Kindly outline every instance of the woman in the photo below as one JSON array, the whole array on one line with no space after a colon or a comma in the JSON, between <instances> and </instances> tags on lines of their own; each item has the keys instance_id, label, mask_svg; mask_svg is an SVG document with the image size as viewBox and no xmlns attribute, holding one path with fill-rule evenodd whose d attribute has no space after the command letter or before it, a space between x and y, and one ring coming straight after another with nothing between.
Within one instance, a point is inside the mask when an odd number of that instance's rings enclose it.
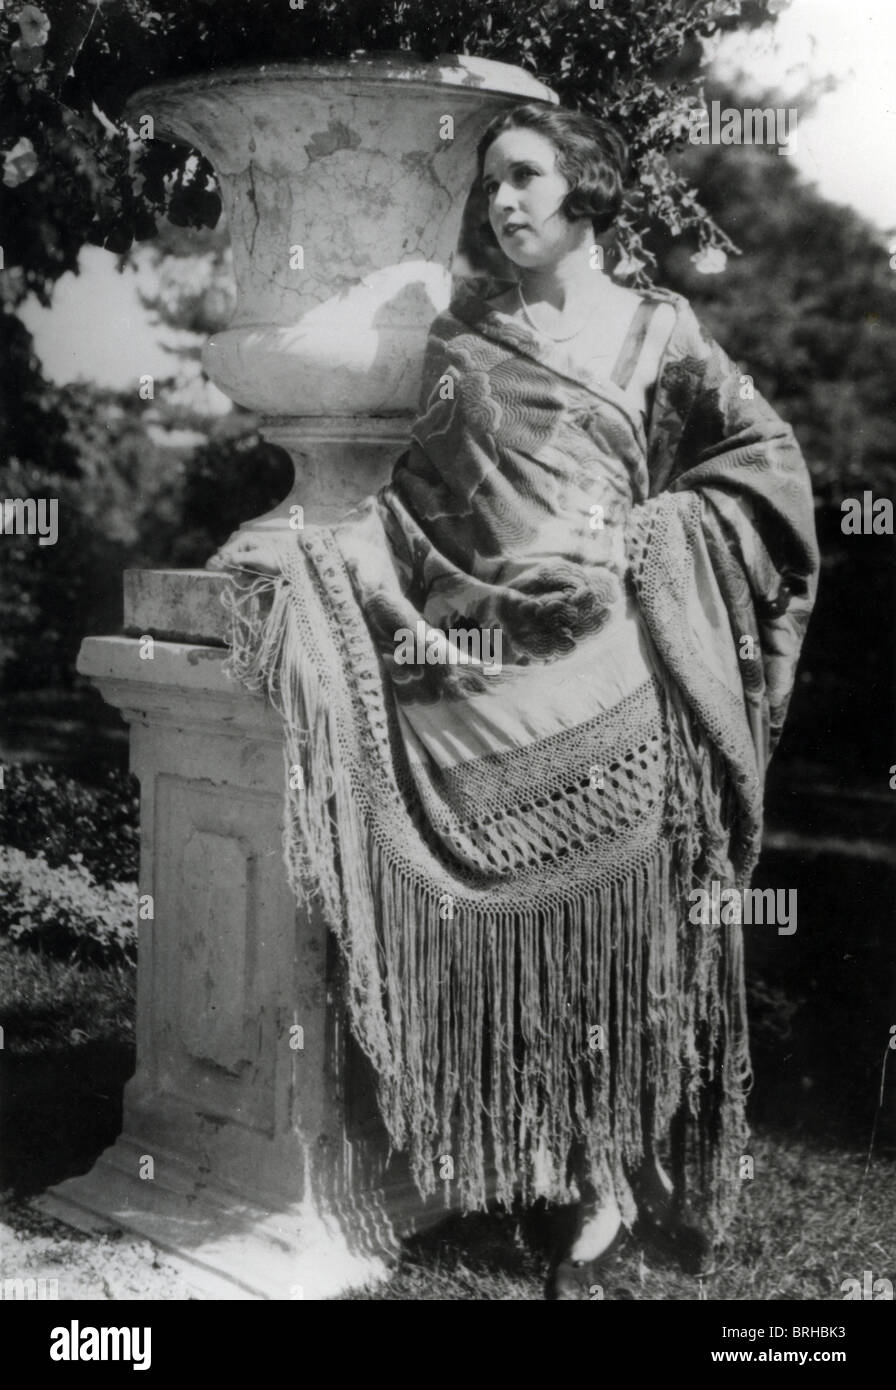
<instances>
[{"instance_id":1,"label":"woman","mask_svg":"<svg viewBox=\"0 0 896 1390\"><path fill-rule=\"evenodd\" d=\"M520 1198L580 1202L579 1231L553 1264L552 1297L574 1297L624 1225L661 1237L693 1268L724 1229L738 1190L749 1070L740 925L692 922L688 897L696 887L745 887L758 854L764 772L784 717L817 577L809 477L793 437L674 294L626 290L603 274L595 244L619 211L627 156L618 133L585 114L526 104L496 118L480 140L478 175L492 233L511 278L470 277L430 329L419 418L389 484L333 528L310 528L277 555L252 540L230 542L221 562L275 575L235 591L233 670L270 691L285 719L289 762L303 766L303 788L290 794L287 861L298 893L318 893L345 954L353 1028L377 1070L381 1112L395 1146L408 1149L420 1193L431 1194L452 1169L464 1208Z\"/></svg>"}]
</instances>

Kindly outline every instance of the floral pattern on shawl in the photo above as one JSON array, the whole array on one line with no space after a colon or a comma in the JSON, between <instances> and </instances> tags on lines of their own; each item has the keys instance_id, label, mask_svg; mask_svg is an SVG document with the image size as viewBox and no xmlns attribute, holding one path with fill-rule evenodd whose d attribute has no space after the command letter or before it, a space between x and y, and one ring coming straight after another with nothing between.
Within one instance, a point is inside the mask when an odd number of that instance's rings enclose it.
<instances>
[{"instance_id":1,"label":"floral pattern on shawl","mask_svg":"<svg viewBox=\"0 0 896 1390\"><path fill-rule=\"evenodd\" d=\"M621 392L604 400L582 383L558 375L551 365L519 351L521 343L533 343L504 315L500 333L490 335L457 311L458 302L432 325L426 357L420 412L407 449L377 500L390 558L375 581L374 635L399 700L431 702L481 689L481 674L453 666L394 666L395 634L423 619L431 628L501 633L506 681L528 664L555 661L601 630L622 600L625 562L621 527L645 478L643 438Z\"/></svg>"},{"instance_id":2,"label":"floral pattern on shawl","mask_svg":"<svg viewBox=\"0 0 896 1390\"><path fill-rule=\"evenodd\" d=\"M739 369L704 331L684 298L664 291L649 292L676 307L676 321L659 372L646 431L621 392L582 376L565 355L489 304L499 283L481 277L461 282L450 307L432 326L425 356L419 417L389 485L370 503L371 547L360 578L357 546L345 557L372 620L373 634L398 700L437 701L484 689L481 668L469 666L394 666L395 633L423 619L429 627L502 631L506 671L494 679L511 681L530 663L552 661L600 630L618 603L625 582L633 587L657 651L725 760L740 799L743 863L748 866L758 852L765 767L781 731L817 582L818 563L810 479L792 432L753 388L743 390ZM712 644L727 644L727 653L711 652L693 625L704 601L698 569L703 556L727 611L730 631L713 633ZM595 503L603 512L601 529L589 526ZM725 661L739 673L734 680L719 675Z\"/></svg>"}]
</instances>

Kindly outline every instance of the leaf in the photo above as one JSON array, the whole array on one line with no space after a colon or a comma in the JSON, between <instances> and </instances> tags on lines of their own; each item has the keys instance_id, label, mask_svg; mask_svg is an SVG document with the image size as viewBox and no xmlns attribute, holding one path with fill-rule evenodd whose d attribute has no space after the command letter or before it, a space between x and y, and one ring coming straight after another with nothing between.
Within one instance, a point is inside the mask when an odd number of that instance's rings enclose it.
<instances>
[{"instance_id":1,"label":"leaf","mask_svg":"<svg viewBox=\"0 0 896 1390\"><path fill-rule=\"evenodd\" d=\"M19 13L17 20L21 35L21 42L25 45L31 47L41 47L46 44L50 29L50 21L43 11L31 4L26 4Z\"/></svg>"},{"instance_id":2,"label":"leaf","mask_svg":"<svg viewBox=\"0 0 896 1390\"><path fill-rule=\"evenodd\" d=\"M11 46L11 55L14 68L19 72L26 74L33 72L40 66L43 56L42 48L24 44L22 40L15 40Z\"/></svg>"},{"instance_id":3,"label":"leaf","mask_svg":"<svg viewBox=\"0 0 896 1390\"><path fill-rule=\"evenodd\" d=\"M9 187L17 187L31 178L38 168L38 159L31 141L26 137L22 137L4 157L3 183Z\"/></svg>"}]
</instances>

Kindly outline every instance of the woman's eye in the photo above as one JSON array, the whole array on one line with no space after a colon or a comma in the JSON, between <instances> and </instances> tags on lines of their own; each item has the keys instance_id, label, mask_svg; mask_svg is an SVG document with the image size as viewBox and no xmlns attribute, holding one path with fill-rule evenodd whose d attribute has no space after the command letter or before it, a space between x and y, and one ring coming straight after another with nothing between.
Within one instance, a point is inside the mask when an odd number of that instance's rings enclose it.
<instances>
[{"instance_id":1,"label":"woman's eye","mask_svg":"<svg viewBox=\"0 0 896 1390\"><path fill-rule=\"evenodd\" d=\"M519 169L515 171L513 176L516 183L528 182L532 177L536 176L537 171L533 169ZM491 199L497 191L498 183L492 182L483 185L483 191L487 199Z\"/></svg>"}]
</instances>

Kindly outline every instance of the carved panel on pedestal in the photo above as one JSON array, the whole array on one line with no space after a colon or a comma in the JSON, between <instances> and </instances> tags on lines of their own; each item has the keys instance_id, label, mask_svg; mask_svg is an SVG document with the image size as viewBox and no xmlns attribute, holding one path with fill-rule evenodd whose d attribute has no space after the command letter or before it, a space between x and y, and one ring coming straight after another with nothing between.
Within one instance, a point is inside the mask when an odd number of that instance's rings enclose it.
<instances>
[{"instance_id":1,"label":"carved panel on pedestal","mask_svg":"<svg viewBox=\"0 0 896 1390\"><path fill-rule=\"evenodd\" d=\"M156 781L155 812L156 872L153 953L154 1039L163 1089L194 1105L198 1113L273 1133L280 999L284 958L293 963L294 919L282 886L283 873L280 846L280 798L161 774ZM285 912L265 910L282 900Z\"/></svg>"},{"instance_id":2,"label":"carved panel on pedestal","mask_svg":"<svg viewBox=\"0 0 896 1390\"><path fill-rule=\"evenodd\" d=\"M251 920L256 906L256 857L247 839L212 833L193 826L188 830L180 852L176 890L182 913L195 924L193 933L180 937L179 1028L183 1048L197 1061L208 1063L236 1076L252 1059L252 1048L245 1035L247 992L247 949L250 938L254 940L256 924Z\"/></svg>"}]
</instances>

